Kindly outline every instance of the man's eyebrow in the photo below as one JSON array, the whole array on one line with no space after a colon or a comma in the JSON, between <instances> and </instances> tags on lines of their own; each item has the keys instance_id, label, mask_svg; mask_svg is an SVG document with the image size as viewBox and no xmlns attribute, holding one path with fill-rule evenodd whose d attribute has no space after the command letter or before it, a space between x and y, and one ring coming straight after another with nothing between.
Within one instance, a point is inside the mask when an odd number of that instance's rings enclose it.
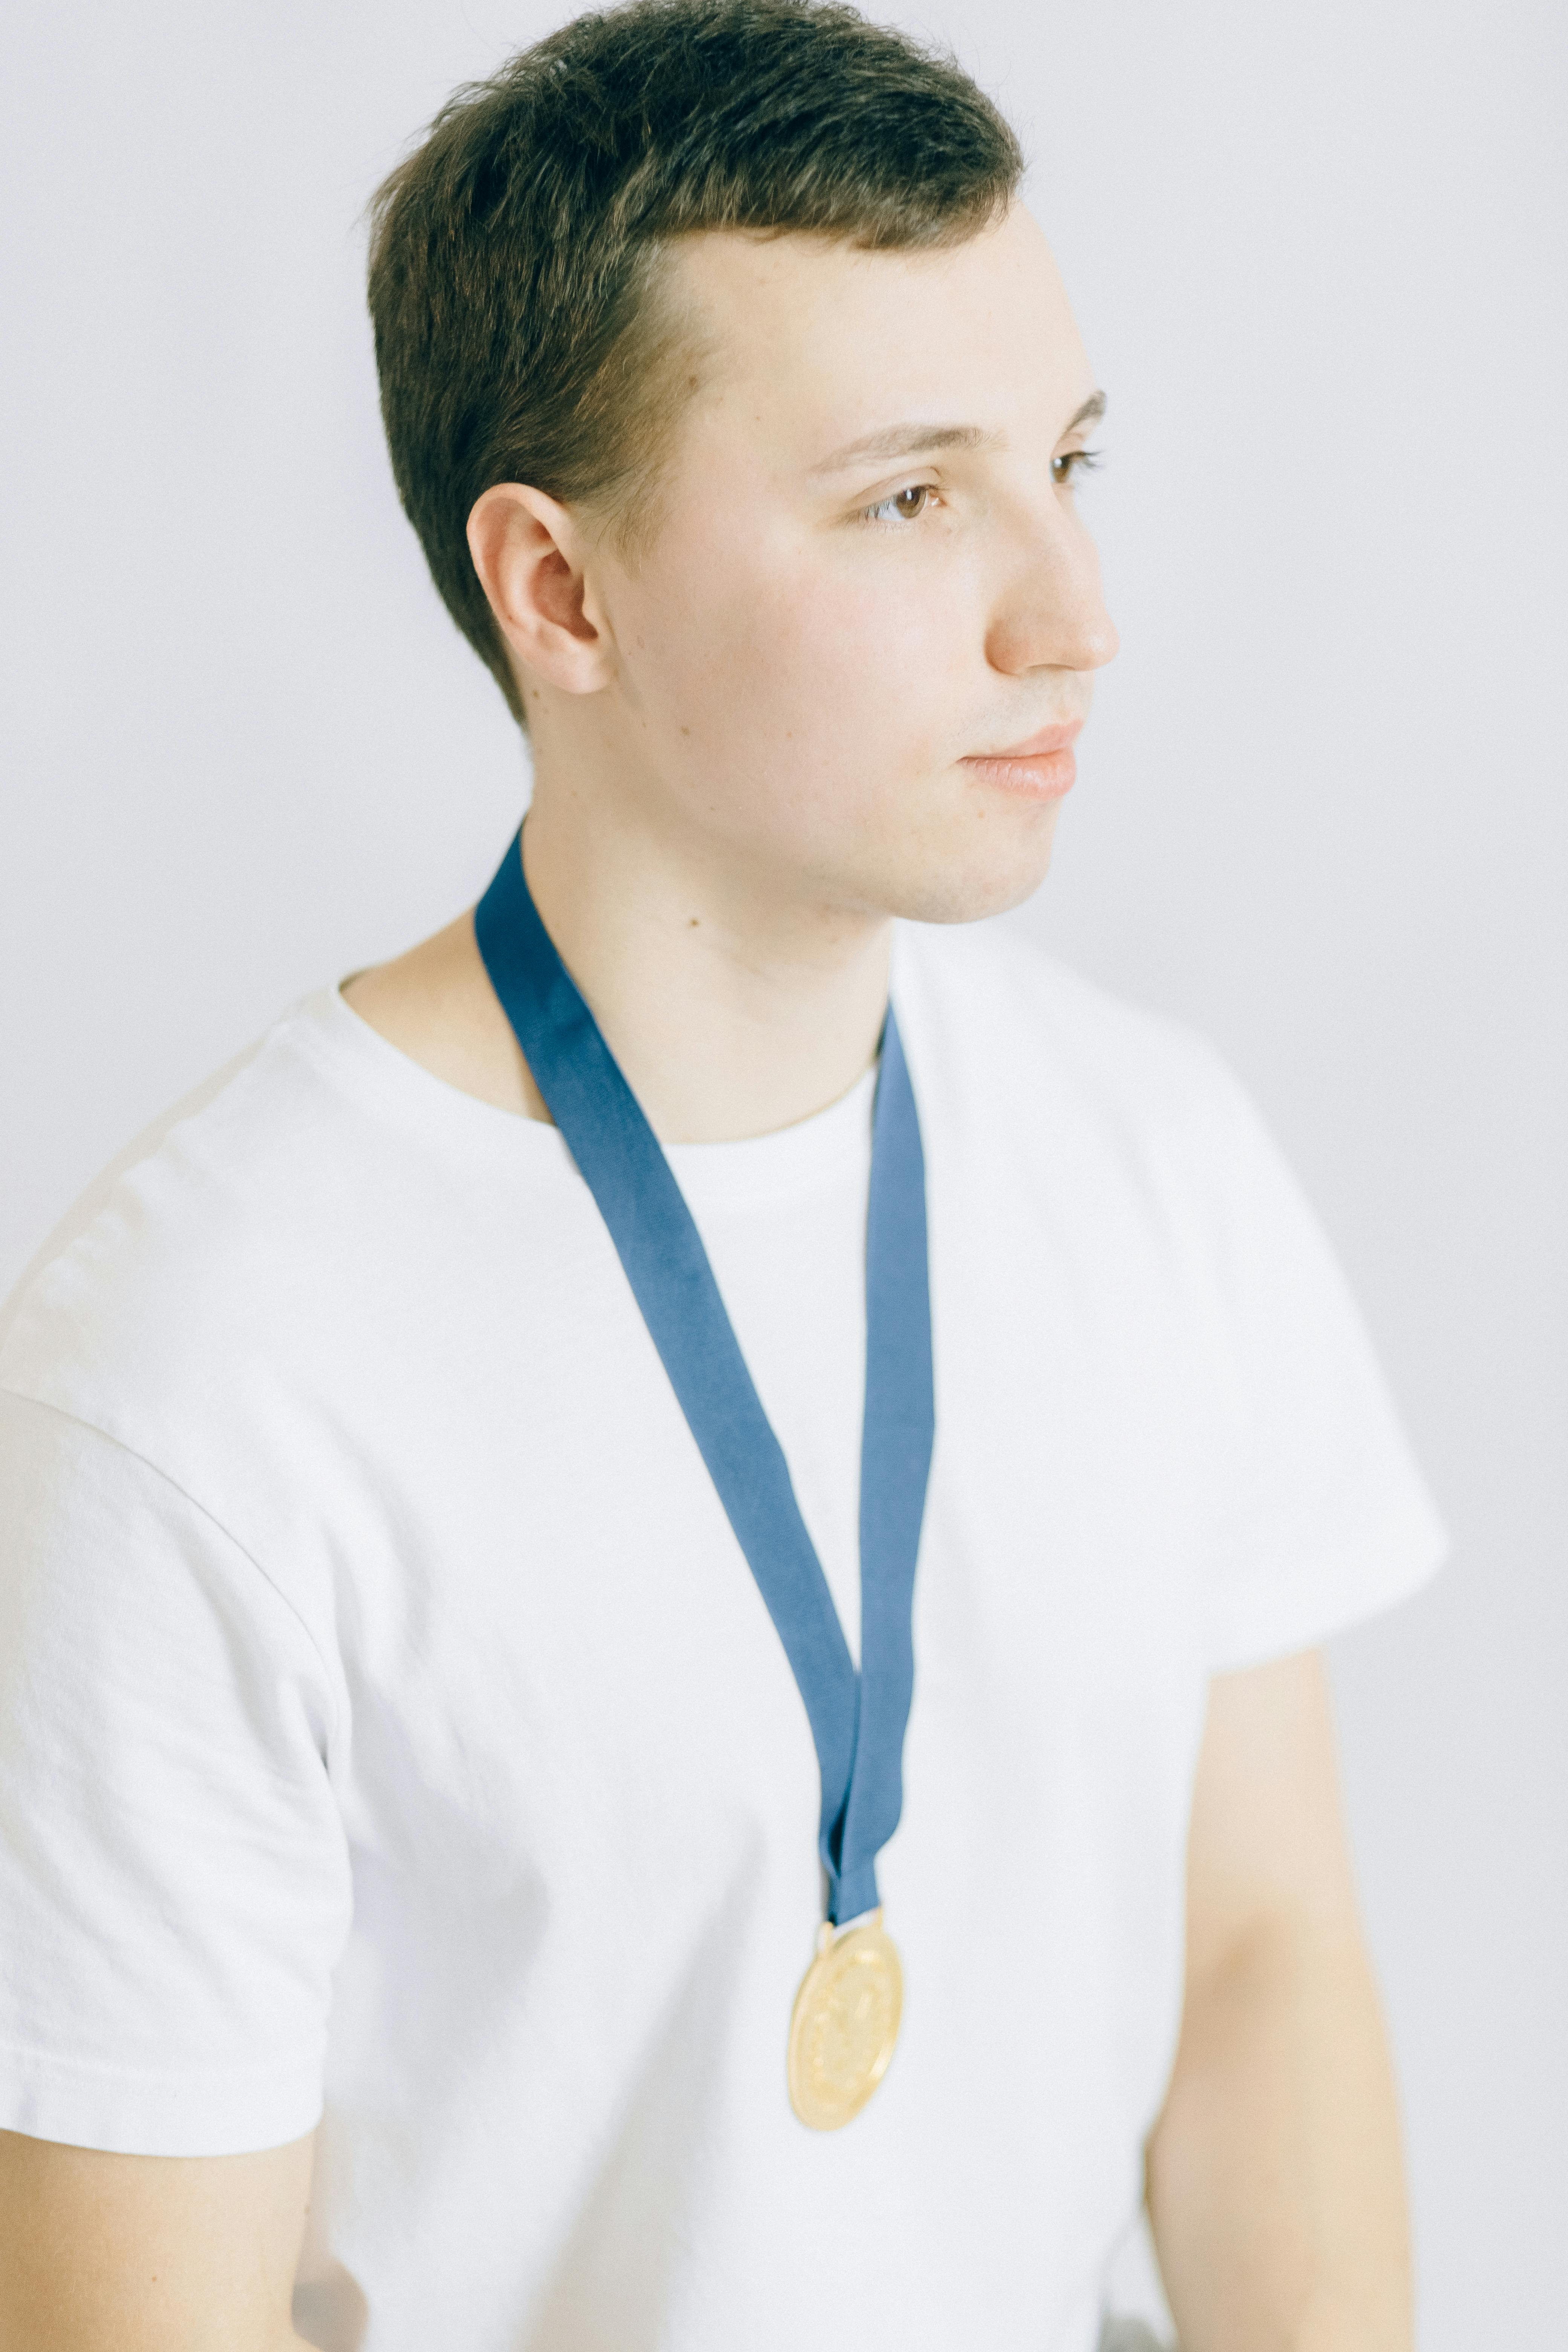
<instances>
[{"instance_id":1,"label":"man's eyebrow","mask_svg":"<svg viewBox=\"0 0 1568 2352\"><path fill-rule=\"evenodd\" d=\"M837 450L811 469L822 475L871 459L895 459L945 448L973 449L996 446L1000 436L973 425L937 425L923 423L910 423L880 428Z\"/></svg>"},{"instance_id":2,"label":"man's eyebrow","mask_svg":"<svg viewBox=\"0 0 1568 2352\"><path fill-rule=\"evenodd\" d=\"M1080 406L1064 428L1064 434L1072 432L1084 425L1100 421L1106 415L1107 396L1103 391L1098 389Z\"/></svg>"},{"instance_id":3,"label":"man's eyebrow","mask_svg":"<svg viewBox=\"0 0 1568 2352\"><path fill-rule=\"evenodd\" d=\"M816 474L827 474L871 460L894 460L942 449L984 449L998 446L1002 436L975 425L912 422L879 428L836 450L811 469ZM1087 399L1063 428L1064 435L1104 416L1107 395L1098 390Z\"/></svg>"}]
</instances>

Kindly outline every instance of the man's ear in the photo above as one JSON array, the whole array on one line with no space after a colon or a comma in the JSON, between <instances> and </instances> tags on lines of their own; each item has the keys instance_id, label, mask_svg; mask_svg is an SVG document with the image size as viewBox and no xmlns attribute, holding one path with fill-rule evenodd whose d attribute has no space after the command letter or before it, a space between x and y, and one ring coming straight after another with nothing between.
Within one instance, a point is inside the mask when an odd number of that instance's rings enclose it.
<instances>
[{"instance_id":1,"label":"man's ear","mask_svg":"<svg viewBox=\"0 0 1568 2352\"><path fill-rule=\"evenodd\" d=\"M531 486L500 483L487 488L470 511L466 532L475 567L505 641L519 662L537 677L567 694L596 692L610 677L612 663L609 638L590 610L583 565L584 549L582 530L563 506Z\"/></svg>"}]
</instances>

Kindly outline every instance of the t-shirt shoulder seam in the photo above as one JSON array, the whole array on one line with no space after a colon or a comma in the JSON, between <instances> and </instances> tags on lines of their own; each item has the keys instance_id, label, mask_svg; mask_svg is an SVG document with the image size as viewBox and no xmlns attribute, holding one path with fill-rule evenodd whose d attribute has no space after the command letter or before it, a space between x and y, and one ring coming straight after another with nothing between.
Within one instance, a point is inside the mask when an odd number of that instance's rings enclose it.
<instances>
[{"instance_id":1,"label":"t-shirt shoulder seam","mask_svg":"<svg viewBox=\"0 0 1568 2352\"><path fill-rule=\"evenodd\" d=\"M1103 1110L1130 1122L1147 1148L1184 1152L1191 1145L1258 1120L1260 1113L1222 1045L1202 1025L1181 1013L1139 1000L1081 971L1037 940L1013 934L987 941L959 940L952 946L952 961L983 974L986 982L1026 996L1033 1034L1076 1087L1089 1088ZM917 961L918 978L942 994L942 965L951 943L941 935Z\"/></svg>"},{"instance_id":2,"label":"t-shirt shoulder seam","mask_svg":"<svg viewBox=\"0 0 1568 2352\"><path fill-rule=\"evenodd\" d=\"M317 989L288 1006L260 1033L138 1128L103 1164L53 1223L0 1297L0 1349L47 1278L101 1223L124 1181L163 1156L189 1130L235 1096L269 1049L291 1029L308 1038L312 1007L326 992Z\"/></svg>"},{"instance_id":3,"label":"t-shirt shoulder seam","mask_svg":"<svg viewBox=\"0 0 1568 2352\"><path fill-rule=\"evenodd\" d=\"M342 1722L337 1675L316 1633L298 1606L269 1570L200 1498L158 1463L98 1423L7 1379L0 1379L0 1391L83 1430L136 1463L197 1513L247 1564L300 1629L322 1669L331 1707L331 1738L335 1742L341 1735Z\"/></svg>"},{"instance_id":4,"label":"t-shirt shoulder seam","mask_svg":"<svg viewBox=\"0 0 1568 2352\"><path fill-rule=\"evenodd\" d=\"M910 926L914 931L934 930L938 936L929 946L917 940L912 950L916 971L922 966L935 978L946 960L995 975L1026 979L1046 991L1045 1009L1049 1016L1059 1016L1064 1001L1076 1002L1180 1053L1192 1052L1228 1071L1228 1060L1213 1036L1198 1022L1127 992L1114 983L1091 975L1039 940L1012 931L992 938L965 938L963 927Z\"/></svg>"}]
</instances>

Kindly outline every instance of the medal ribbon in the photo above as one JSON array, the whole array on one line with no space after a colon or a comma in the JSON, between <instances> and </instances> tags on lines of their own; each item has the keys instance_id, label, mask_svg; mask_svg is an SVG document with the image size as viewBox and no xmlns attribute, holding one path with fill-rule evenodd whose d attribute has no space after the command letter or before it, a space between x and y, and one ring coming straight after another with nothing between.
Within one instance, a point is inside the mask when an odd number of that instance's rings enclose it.
<instances>
[{"instance_id":1,"label":"medal ribbon","mask_svg":"<svg viewBox=\"0 0 1568 2352\"><path fill-rule=\"evenodd\" d=\"M786 1653L807 1714L822 1775L819 1848L829 1883L828 1917L836 1923L878 1907L875 1859L900 1819L902 1747L913 1688L912 1588L935 1428L923 1158L916 1107L892 1007L888 1010L876 1091L867 1239L867 1355L859 1518L862 1666L857 1674L822 1568L800 1511L784 1456L752 1381L697 1228L658 1141L541 919L523 875L521 828L475 914L479 950L534 1080L604 1218L648 1330Z\"/></svg>"}]
</instances>

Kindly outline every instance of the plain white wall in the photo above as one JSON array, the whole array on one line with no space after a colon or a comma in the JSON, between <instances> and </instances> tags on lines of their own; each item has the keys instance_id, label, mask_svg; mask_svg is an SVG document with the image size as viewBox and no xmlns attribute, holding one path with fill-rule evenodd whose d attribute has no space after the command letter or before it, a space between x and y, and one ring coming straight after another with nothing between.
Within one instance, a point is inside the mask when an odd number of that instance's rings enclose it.
<instances>
[{"instance_id":1,"label":"plain white wall","mask_svg":"<svg viewBox=\"0 0 1568 2352\"><path fill-rule=\"evenodd\" d=\"M1349 1806L1404 2090L1426 2352L1564 2341L1568 2197L1568 1605L1563 1586L1565 847L1564 646L1564 14L1555 4L1224 0L1051 10L1023 0L957 0L926 18L1009 108L1036 159L1031 184L1111 399L1109 471L1088 491L1125 648L1102 686L1053 877L1020 920L1097 978L1215 1034L1269 1114L1346 1259L1458 1546L1453 1566L1415 1604L1333 1645ZM361 285L364 199L442 96L564 12L439 0L149 0L138 9L63 3L11 16L3 60L4 601L0 1290L70 1198L124 1138L307 990L423 936L477 894L524 798L524 763L500 700L443 615L395 500L381 446Z\"/></svg>"}]
</instances>

